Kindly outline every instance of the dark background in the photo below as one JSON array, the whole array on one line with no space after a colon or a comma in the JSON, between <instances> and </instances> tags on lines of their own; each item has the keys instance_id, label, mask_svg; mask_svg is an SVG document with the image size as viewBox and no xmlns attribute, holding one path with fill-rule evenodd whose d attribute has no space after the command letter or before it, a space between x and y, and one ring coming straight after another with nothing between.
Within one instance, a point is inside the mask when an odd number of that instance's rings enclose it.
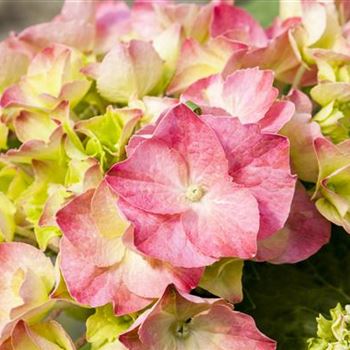
<instances>
[{"instance_id":1,"label":"dark background","mask_svg":"<svg viewBox=\"0 0 350 350\"><path fill-rule=\"evenodd\" d=\"M32 24L44 22L49 20L59 13L63 0L0 0L0 40L6 37L10 31L19 31ZM245 8L249 11L266 27L278 13L278 0L236 0L236 4ZM192 0L187 2L193 2L202 3L207 1ZM128 3L133 2L129 0Z\"/></svg>"}]
</instances>

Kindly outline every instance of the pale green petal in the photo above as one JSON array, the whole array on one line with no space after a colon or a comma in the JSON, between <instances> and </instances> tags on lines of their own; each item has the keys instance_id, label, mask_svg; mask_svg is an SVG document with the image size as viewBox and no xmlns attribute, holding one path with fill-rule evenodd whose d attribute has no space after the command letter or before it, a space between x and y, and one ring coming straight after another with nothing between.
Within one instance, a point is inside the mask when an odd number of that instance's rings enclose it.
<instances>
[{"instance_id":1,"label":"pale green petal","mask_svg":"<svg viewBox=\"0 0 350 350\"><path fill-rule=\"evenodd\" d=\"M8 128L4 123L0 122L0 150L3 150L7 148L7 142L8 132L9 132Z\"/></svg>"},{"instance_id":2,"label":"pale green petal","mask_svg":"<svg viewBox=\"0 0 350 350\"><path fill-rule=\"evenodd\" d=\"M219 296L231 302L238 302L242 300L243 296L242 285L243 261L238 259L224 258L210 266L207 267L203 276L200 282L200 286L217 296Z\"/></svg>"},{"instance_id":3,"label":"pale green petal","mask_svg":"<svg viewBox=\"0 0 350 350\"><path fill-rule=\"evenodd\" d=\"M16 226L15 219L16 208L14 204L1 192L0 193L0 241L12 241L12 240L14 236Z\"/></svg>"},{"instance_id":4,"label":"pale green petal","mask_svg":"<svg viewBox=\"0 0 350 350\"><path fill-rule=\"evenodd\" d=\"M331 319L328 319L321 315L317 318L317 338L313 338L308 340L308 350L346 350L350 348L350 309L347 305L344 309L339 303L335 308L331 309L330 312Z\"/></svg>"},{"instance_id":5,"label":"pale green petal","mask_svg":"<svg viewBox=\"0 0 350 350\"><path fill-rule=\"evenodd\" d=\"M125 316L118 317L114 315L113 309L112 305L108 304L108 305L98 308L96 310L95 314L89 317L87 321L87 331L86 335L87 339L92 345L92 350L106 350L110 348L116 349L112 345L116 344L118 347L120 343L117 340L118 336L124 331L129 328L133 321L133 318L127 315ZM125 349L121 346L120 344L120 349Z\"/></svg>"}]
</instances>

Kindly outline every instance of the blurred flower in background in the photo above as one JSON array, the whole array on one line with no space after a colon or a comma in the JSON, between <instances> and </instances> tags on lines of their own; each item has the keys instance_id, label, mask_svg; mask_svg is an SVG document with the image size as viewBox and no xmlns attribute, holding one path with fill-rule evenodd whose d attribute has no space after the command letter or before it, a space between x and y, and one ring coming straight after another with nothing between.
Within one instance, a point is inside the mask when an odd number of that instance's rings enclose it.
<instances>
[{"instance_id":1,"label":"blurred flower in background","mask_svg":"<svg viewBox=\"0 0 350 350\"><path fill-rule=\"evenodd\" d=\"M62 6L63 0L0 0L0 40L4 39L10 31L19 31L33 24L44 22L55 16L60 10ZM278 0L236 0L235 2L238 6L246 8L249 11L254 12L255 16L264 26L268 25L275 16L277 16L279 7ZM206 3L206 0L196 0L197 3ZM132 3L132 0L127 0L126 3ZM191 2L188 0L186 1L178 1L181 2Z\"/></svg>"}]
</instances>

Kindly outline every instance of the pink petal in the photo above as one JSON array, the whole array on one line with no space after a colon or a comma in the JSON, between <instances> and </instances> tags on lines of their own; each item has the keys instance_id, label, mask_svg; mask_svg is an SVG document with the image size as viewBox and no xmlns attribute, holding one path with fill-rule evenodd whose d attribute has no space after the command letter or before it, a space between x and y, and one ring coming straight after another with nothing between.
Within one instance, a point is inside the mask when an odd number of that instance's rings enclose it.
<instances>
[{"instance_id":1,"label":"pink petal","mask_svg":"<svg viewBox=\"0 0 350 350\"><path fill-rule=\"evenodd\" d=\"M131 11L127 4L123 1L113 2L115 1L104 1L97 3L96 14L96 35L95 52L102 54L108 52L112 48L114 44L117 44L121 36L128 34L131 30Z\"/></svg>"},{"instance_id":2,"label":"pink petal","mask_svg":"<svg viewBox=\"0 0 350 350\"><path fill-rule=\"evenodd\" d=\"M297 72L301 66L302 60L300 53L290 30L286 30L280 35L271 40L266 47L257 48L248 50L249 49L239 51L232 54L225 67L222 73L224 76L228 76L238 69L253 67L258 67L261 69L270 69L274 72L276 80L292 84L295 78ZM304 74L301 81L302 86L315 84L317 82L315 69L309 69Z\"/></svg>"},{"instance_id":3,"label":"pink petal","mask_svg":"<svg viewBox=\"0 0 350 350\"><path fill-rule=\"evenodd\" d=\"M58 223L64 234L61 241L60 260L61 271L71 294L78 302L96 307L112 302L116 313L123 314L134 312L143 308L161 295L168 284L175 283L181 290L188 291L197 286L202 273L202 269L186 269L173 267L168 264L140 255L129 241L133 240L131 226L125 228L123 221L117 206L117 201L104 182L95 192L91 190L76 198L60 211L57 216ZM124 233L124 238L120 235Z\"/></svg>"},{"instance_id":4,"label":"pink petal","mask_svg":"<svg viewBox=\"0 0 350 350\"><path fill-rule=\"evenodd\" d=\"M116 164L109 172L106 177L107 181L114 191L135 207L155 213L164 214L172 214L184 211L187 207L185 200L185 196L187 176L187 168L184 160L179 153L167 146L165 142L151 139L140 144L126 161Z\"/></svg>"},{"instance_id":5,"label":"pink petal","mask_svg":"<svg viewBox=\"0 0 350 350\"><path fill-rule=\"evenodd\" d=\"M5 108L10 107L15 107L28 104L28 99L23 92L19 86L20 85L15 85L11 86L5 90L1 97L0 102L1 107Z\"/></svg>"},{"instance_id":6,"label":"pink petal","mask_svg":"<svg viewBox=\"0 0 350 350\"><path fill-rule=\"evenodd\" d=\"M11 330L13 318L21 316L46 302L53 287L55 282L55 273L54 268L49 258L45 256L42 251L28 244L16 242L9 243L0 243L0 311L1 315L0 322L0 342L7 337L1 338Z\"/></svg>"},{"instance_id":7,"label":"pink petal","mask_svg":"<svg viewBox=\"0 0 350 350\"><path fill-rule=\"evenodd\" d=\"M224 79L221 75L215 75L198 81L189 87L183 94L182 99L193 101L201 106L205 106L217 108L224 110L231 115L238 118L243 124L257 122L262 122L266 129L276 130L276 128L281 126L291 118L293 112L292 108L292 104L280 103L274 103L279 91L273 87L274 76L272 71L264 71L257 68L246 69L238 70Z\"/></svg>"},{"instance_id":8,"label":"pink petal","mask_svg":"<svg viewBox=\"0 0 350 350\"><path fill-rule=\"evenodd\" d=\"M195 330L195 336L198 346L198 350L203 348L210 350L216 350L218 343L223 349L238 350L276 350L276 343L258 330L252 317L236 311L232 311L230 306L217 303L212 307L208 313L200 315L194 319L193 324Z\"/></svg>"},{"instance_id":9,"label":"pink petal","mask_svg":"<svg viewBox=\"0 0 350 350\"><path fill-rule=\"evenodd\" d=\"M230 173L234 182L250 190L257 200L259 204L260 216L260 223L259 238L267 237L282 228L288 216L294 192L295 178L290 174L289 159L289 144L287 139L278 135L266 134L262 134L258 126L254 125L241 125L237 119L225 117L202 116L205 120L216 132L226 152L226 155L229 161Z\"/></svg>"},{"instance_id":10,"label":"pink petal","mask_svg":"<svg viewBox=\"0 0 350 350\"><path fill-rule=\"evenodd\" d=\"M226 78L223 92L226 104L228 105L230 114L239 118L242 123L249 123L256 122L262 119L275 100L278 94L278 90L272 86L274 78L272 71L262 71L256 68L239 70Z\"/></svg>"},{"instance_id":11,"label":"pink petal","mask_svg":"<svg viewBox=\"0 0 350 350\"><path fill-rule=\"evenodd\" d=\"M21 76L25 74L29 64L32 57L32 53L30 48L28 47L15 36L11 36L5 40L0 43L0 90L1 92L6 88L17 82L21 77Z\"/></svg>"},{"instance_id":12,"label":"pink petal","mask_svg":"<svg viewBox=\"0 0 350 350\"><path fill-rule=\"evenodd\" d=\"M259 122L259 124L263 132L270 133L275 133L279 132L286 123L290 121L294 114L295 110L294 103L287 101L280 101L274 103L266 114Z\"/></svg>"},{"instance_id":13,"label":"pink petal","mask_svg":"<svg viewBox=\"0 0 350 350\"><path fill-rule=\"evenodd\" d=\"M214 300L210 301L178 292L173 286L169 286L160 300L155 304L153 308L141 315L132 327L120 337L120 341L130 349L135 350L159 349L208 350L226 349L239 350L276 350L276 343L261 333L257 328L253 319L249 316L232 310L230 305L222 301ZM183 337L177 333L179 325L188 325L190 331L187 337Z\"/></svg>"},{"instance_id":14,"label":"pink petal","mask_svg":"<svg viewBox=\"0 0 350 350\"><path fill-rule=\"evenodd\" d=\"M89 306L96 307L104 305L111 302L113 303L116 314L124 314L136 311L148 305L152 300L135 295L128 290L122 281L122 274L118 271L114 271L110 268L100 268L95 265L89 256L83 251L78 249L64 237L61 241L60 252L60 264L61 270L71 296L81 303Z\"/></svg>"},{"instance_id":15,"label":"pink petal","mask_svg":"<svg viewBox=\"0 0 350 350\"><path fill-rule=\"evenodd\" d=\"M193 206L192 210L183 214L183 219L184 225L187 235L192 243L196 245L203 253L214 258L227 257L251 258L255 256L257 247L256 243L259 226L259 209L255 198L250 192L243 189L237 188L231 182L227 183L221 181L205 195L199 205Z\"/></svg>"},{"instance_id":16,"label":"pink petal","mask_svg":"<svg viewBox=\"0 0 350 350\"><path fill-rule=\"evenodd\" d=\"M188 100L193 102L201 106L205 106L218 107L225 109L223 92L224 80L221 74L216 74L205 78L198 80L188 87L181 96L181 99L184 103Z\"/></svg>"},{"instance_id":17,"label":"pink petal","mask_svg":"<svg viewBox=\"0 0 350 350\"><path fill-rule=\"evenodd\" d=\"M200 268L185 268L173 267L169 265L142 255L130 249L127 254L125 259L127 266L124 273L123 280L129 290L136 294L145 298L153 298L157 297L163 293L165 287L169 284L174 283L179 290L186 291L191 290L197 286L204 270Z\"/></svg>"},{"instance_id":18,"label":"pink petal","mask_svg":"<svg viewBox=\"0 0 350 350\"><path fill-rule=\"evenodd\" d=\"M94 42L95 31L94 20L95 3L87 1L74 2L66 1L60 15L50 22L40 24L29 27L19 34L20 39L40 49L45 47L53 43L59 43L74 47L82 51L88 51L92 49Z\"/></svg>"},{"instance_id":19,"label":"pink petal","mask_svg":"<svg viewBox=\"0 0 350 350\"><path fill-rule=\"evenodd\" d=\"M298 25L301 24L301 20L302 21L300 17L291 17L284 20L281 20L281 18L277 17L273 22L271 26L266 29L266 33L269 39L273 39L278 37L279 36L280 36L286 32L290 29L292 29Z\"/></svg>"},{"instance_id":20,"label":"pink petal","mask_svg":"<svg viewBox=\"0 0 350 350\"><path fill-rule=\"evenodd\" d=\"M180 216L160 215L154 215L130 206L126 201L119 200L120 206L126 216L133 224L135 228L135 244L138 249L147 255L165 261L169 262L176 266L186 267L191 268L209 265L217 260L212 257L206 256L197 248L195 244L190 241L186 234L183 223Z\"/></svg>"},{"instance_id":21,"label":"pink petal","mask_svg":"<svg viewBox=\"0 0 350 350\"><path fill-rule=\"evenodd\" d=\"M226 35L233 39L247 43L247 44L259 47L263 47L267 45L267 37L263 29L259 23L255 21L251 15L243 9L225 4L222 4L215 7L211 27L211 34L214 38L220 35Z\"/></svg>"},{"instance_id":22,"label":"pink petal","mask_svg":"<svg viewBox=\"0 0 350 350\"><path fill-rule=\"evenodd\" d=\"M209 187L213 184L224 179L228 179L228 163L223 149L214 131L199 117L186 106L184 104L180 104L169 111L159 123L153 134L155 138L163 140L170 148L178 151L184 158L188 166L190 180L190 184L202 184Z\"/></svg>"},{"instance_id":23,"label":"pink petal","mask_svg":"<svg viewBox=\"0 0 350 350\"><path fill-rule=\"evenodd\" d=\"M0 265L2 273L0 275L2 279L6 279L8 277L8 273L13 273L19 269L25 270L30 269L45 280L48 285L52 285L54 273L53 267L50 259L46 257L42 251L28 244L17 242L13 242L9 243L0 243L0 255L1 263ZM47 288L50 292L51 286Z\"/></svg>"},{"instance_id":24,"label":"pink petal","mask_svg":"<svg viewBox=\"0 0 350 350\"><path fill-rule=\"evenodd\" d=\"M325 244L330 240L331 227L330 222L325 219L319 213L302 185L297 182L296 191L293 200L290 214L284 228L268 238L258 241L258 253L256 259L260 261L267 261L278 264L285 263L295 263L308 258L319 250Z\"/></svg>"},{"instance_id":25,"label":"pink petal","mask_svg":"<svg viewBox=\"0 0 350 350\"><path fill-rule=\"evenodd\" d=\"M245 45L222 37L218 37L208 41L205 45L201 45L195 40L190 38L185 40L182 46L177 65L175 74L169 86L167 92L171 95L181 93L191 85L200 79L207 77L214 74L221 73L227 64L232 54L236 51L246 47Z\"/></svg>"},{"instance_id":26,"label":"pink petal","mask_svg":"<svg viewBox=\"0 0 350 350\"><path fill-rule=\"evenodd\" d=\"M155 129L155 125L154 124L150 124L145 126L134 134L130 139L128 144L126 147L126 152L128 157L130 157L139 144L140 144L147 139L151 138Z\"/></svg>"},{"instance_id":27,"label":"pink petal","mask_svg":"<svg viewBox=\"0 0 350 350\"><path fill-rule=\"evenodd\" d=\"M57 213L56 219L59 226L67 239L74 246L79 247L79 251L84 251L86 256L88 256L90 261L95 265L101 268L110 266L123 258L125 250L119 236L115 237L109 237L106 235L101 237L91 211L91 203L94 194L94 190L90 190L77 197ZM102 224L104 218L102 215ZM109 220L109 226L111 223Z\"/></svg>"}]
</instances>

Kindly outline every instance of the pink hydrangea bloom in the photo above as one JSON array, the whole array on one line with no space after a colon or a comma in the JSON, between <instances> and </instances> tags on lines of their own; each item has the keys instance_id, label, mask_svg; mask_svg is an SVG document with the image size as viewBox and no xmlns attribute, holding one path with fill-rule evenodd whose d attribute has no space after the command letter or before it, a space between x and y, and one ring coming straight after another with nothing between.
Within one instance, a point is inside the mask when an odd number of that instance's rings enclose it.
<instances>
[{"instance_id":1,"label":"pink hydrangea bloom","mask_svg":"<svg viewBox=\"0 0 350 350\"><path fill-rule=\"evenodd\" d=\"M61 239L60 256L60 266L70 294L79 302L94 307L101 306L111 302L116 314L125 314L139 310L151 303L153 299L160 296L168 284L173 283L181 290L188 291L197 286L202 273L202 269L191 269L177 268L157 260L149 258L137 252L132 243L132 227L120 212L115 197L110 191L107 185L103 182L96 191L90 190L74 199L57 213L57 222L65 236Z\"/></svg>"},{"instance_id":2,"label":"pink hydrangea bloom","mask_svg":"<svg viewBox=\"0 0 350 350\"><path fill-rule=\"evenodd\" d=\"M250 316L232 310L232 306L224 301L203 299L178 292L173 286L169 286L162 297L153 308L148 311L137 320L130 330L120 336L121 342L130 350L166 349L179 350L217 350L219 344L221 349L240 350L276 350L276 343L261 333Z\"/></svg>"},{"instance_id":3,"label":"pink hydrangea bloom","mask_svg":"<svg viewBox=\"0 0 350 350\"><path fill-rule=\"evenodd\" d=\"M135 246L146 254L167 261L178 266L194 267L208 265L222 257L253 258L257 250L257 239L270 236L283 226L288 216L294 191L295 179L290 173L289 164L289 146L286 138L276 135L262 134L258 125L243 125L235 118L229 117L203 116L199 117L184 105L180 104L172 109L161 119L151 135L144 134L138 137L129 150L130 157L125 161L114 166L107 175L107 181L122 200L121 207L127 217L135 225Z\"/></svg>"}]
</instances>

